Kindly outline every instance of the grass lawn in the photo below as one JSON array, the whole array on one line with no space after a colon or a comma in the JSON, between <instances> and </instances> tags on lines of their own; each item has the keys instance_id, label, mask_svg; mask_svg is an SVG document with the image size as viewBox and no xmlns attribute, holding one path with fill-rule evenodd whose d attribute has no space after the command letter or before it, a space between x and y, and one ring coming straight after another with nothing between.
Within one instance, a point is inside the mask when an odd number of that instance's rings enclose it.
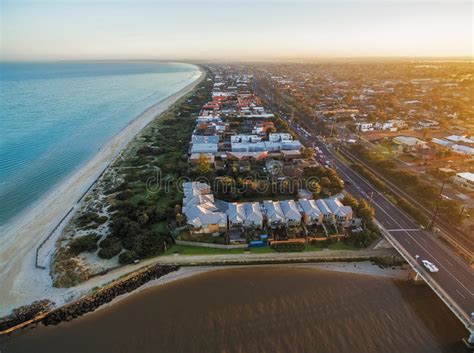
<instances>
[{"instance_id":1,"label":"grass lawn","mask_svg":"<svg viewBox=\"0 0 474 353\"><path fill-rule=\"evenodd\" d=\"M323 250L323 247L317 245L307 244L305 246L304 252L313 251L319 251Z\"/></svg>"},{"instance_id":2,"label":"grass lawn","mask_svg":"<svg viewBox=\"0 0 474 353\"><path fill-rule=\"evenodd\" d=\"M229 254L243 254L247 252L258 254L269 253L276 252L270 246L251 248L227 249L207 248L203 247L182 245L174 244L161 256L169 256L177 253L181 255L206 255ZM357 250L357 247L340 242L328 246L328 249L333 250ZM315 245L307 244L304 250L305 252L310 251L321 251L325 248Z\"/></svg>"},{"instance_id":3,"label":"grass lawn","mask_svg":"<svg viewBox=\"0 0 474 353\"><path fill-rule=\"evenodd\" d=\"M165 256L173 255L174 253L178 253L181 255L204 255L227 254L244 254L247 250L251 253L270 253L275 251L272 248L267 246L265 247L251 248L225 249L209 248L194 246L190 246L174 244L162 255Z\"/></svg>"},{"instance_id":4,"label":"grass lawn","mask_svg":"<svg viewBox=\"0 0 474 353\"><path fill-rule=\"evenodd\" d=\"M175 253L179 253L181 255L204 255L225 254L240 254L244 253L244 249L225 249L209 248L194 246L189 246L174 244L164 253L164 256L171 255Z\"/></svg>"}]
</instances>

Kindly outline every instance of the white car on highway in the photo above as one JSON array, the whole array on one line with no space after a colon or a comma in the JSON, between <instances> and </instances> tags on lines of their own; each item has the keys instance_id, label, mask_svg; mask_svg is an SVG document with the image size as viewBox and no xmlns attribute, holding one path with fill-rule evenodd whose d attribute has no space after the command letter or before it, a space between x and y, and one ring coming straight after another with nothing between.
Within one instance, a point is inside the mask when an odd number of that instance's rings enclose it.
<instances>
[{"instance_id":1,"label":"white car on highway","mask_svg":"<svg viewBox=\"0 0 474 353\"><path fill-rule=\"evenodd\" d=\"M439 270L434 264L427 260L422 260L423 265L431 272L434 273L434 272L438 272Z\"/></svg>"}]
</instances>

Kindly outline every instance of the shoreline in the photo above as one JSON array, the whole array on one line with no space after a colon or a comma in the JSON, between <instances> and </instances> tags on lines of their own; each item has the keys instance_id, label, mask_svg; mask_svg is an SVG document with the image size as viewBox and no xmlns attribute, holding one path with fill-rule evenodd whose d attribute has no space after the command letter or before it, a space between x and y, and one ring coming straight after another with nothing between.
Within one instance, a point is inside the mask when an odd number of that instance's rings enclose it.
<instances>
[{"instance_id":1,"label":"shoreline","mask_svg":"<svg viewBox=\"0 0 474 353\"><path fill-rule=\"evenodd\" d=\"M195 65L200 72L199 77L178 91L149 107L136 117L101 147L96 154L55 187L53 191L44 196L4 228L4 233L0 238L0 275L2 306L0 310L0 315L7 313L13 308L56 294L64 294L71 292L71 288L56 289L52 287L49 271L36 268L36 249L49 233L54 230L60 221L71 207L75 208L68 217L72 216L81 204L82 196L90 190L100 176L121 153L124 149L147 125L191 91L205 78L205 71L200 67ZM54 236L45 243L51 243L44 251L48 259L51 255L55 245ZM55 231L56 238L67 222L63 222Z\"/></svg>"},{"instance_id":2,"label":"shoreline","mask_svg":"<svg viewBox=\"0 0 474 353\"><path fill-rule=\"evenodd\" d=\"M68 303L64 303L45 312L24 323L3 332L8 335L41 322L45 325L55 325L81 317L105 308L110 307L144 291L174 282L217 271L231 271L237 269L271 268L276 269L282 268L289 269L301 269L325 272L336 272L359 276L369 276L373 278L386 279L397 281L410 281L413 277L410 268L405 265L386 267L382 267L370 261L348 262L328 262L296 264L292 263L268 264L231 265L215 266L185 266L181 267L166 265L154 264L120 277L106 284L97 291L93 290L78 299ZM129 285L135 286L130 290L124 289ZM151 278L143 281L144 276L151 276Z\"/></svg>"},{"instance_id":3,"label":"shoreline","mask_svg":"<svg viewBox=\"0 0 474 353\"><path fill-rule=\"evenodd\" d=\"M404 281L408 281L412 280L412 272L410 268L405 265L383 268L369 261L346 262L341 261L338 262L299 263L260 264L209 266L184 266L180 267L176 270L156 279L150 281L132 291L121 295L96 309L95 312L104 308L107 308L143 291L174 282L216 271L225 271L234 269L255 268L276 268L305 269L343 273L351 275L369 276L375 278L381 278Z\"/></svg>"},{"instance_id":4,"label":"shoreline","mask_svg":"<svg viewBox=\"0 0 474 353\"><path fill-rule=\"evenodd\" d=\"M203 266L186 266L180 267L177 271L171 272L159 278L150 281L138 288L116 298L112 301L98 308L98 310L111 306L131 296L152 288L199 275L216 271L223 271L235 269L252 268L278 268L307 269L331 272L336 272L354 275L368 276L382 278L390 278L394 280L402 280L407 281L411 280L411 270L404 265L400 266L394 266L394 268L382 268L375 264L369 261L364 261L360 262L327 262L304 264L297 264L293 263L285 264L266 264L244 265Z\"/></svg>"}]
</instances>

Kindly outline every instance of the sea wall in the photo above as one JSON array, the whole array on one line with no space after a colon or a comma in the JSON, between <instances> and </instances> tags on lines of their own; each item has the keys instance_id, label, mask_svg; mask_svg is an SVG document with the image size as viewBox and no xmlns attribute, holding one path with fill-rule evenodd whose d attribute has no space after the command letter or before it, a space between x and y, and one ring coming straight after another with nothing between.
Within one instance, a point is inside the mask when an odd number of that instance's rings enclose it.
<instances>
[{"instance_id":1,"label":"sea wall","mask_svg":"<svg viewBox=\"0 0 474 353\"><path fill-rule=\"evenodd\" d=\"M171 265L152 265L117 280L93 293L85 296L71 303L56 309L51 310L52 303L48 300L43 300L35 302L29 305L14 309L11 315L0 319L0 334L8 334L32 324L36 324L40 322L46 325L56 325L63 321L67 321L93 311L105 304L110 302L118 296L131 292L150 281L161 277L179 269L179 266Z\"/></svg>"},{"instance_id":2,"label":"sea wall","mask_svg":"<svg viewBox=\"0 0 474 353\"><path fill-rule=\"evenodd\" d=\"M110 302L117 297L132 291L150 281L161 277L169 273L177 270L179 266L167 266L153 265L141 271L129 276L101 289L97 292L91 295L82 298L69 304L52 311L45 316L41 321L45 325L56 325L63 321L67 321L93 311L103 305Z\"/></svg>"}]
</instances>

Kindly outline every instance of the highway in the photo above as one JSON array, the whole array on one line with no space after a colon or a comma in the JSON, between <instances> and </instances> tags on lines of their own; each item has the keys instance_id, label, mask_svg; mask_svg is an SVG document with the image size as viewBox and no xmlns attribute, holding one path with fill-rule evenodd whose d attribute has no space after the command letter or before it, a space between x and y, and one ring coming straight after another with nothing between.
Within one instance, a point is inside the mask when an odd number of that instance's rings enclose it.
<instances>
[{"instance_id":1,"label":"highway","mask_svg":"<svg viewBox=\"0 0 474 353\"><path fill-rule=\"evenodd\" d=\"M325 156L343 179L350 182L345 184L345 189L355 197L368 199L375 210L375 217L382 228L387 232L386 236L395 240L401 247L404 257L408 259L411 265L428 283L434 289L436 294L444 301L463 323L472 335L474 328L474 323L471 315L474 311L474 271L434 235L420 228L419 224L398 207L386 198L384 194L375 189L371 184L339 160L337 155L329 149L324 141L304 134L288 117L284 117L294 132L298 134L300 140L306 148L319 147ZM421 260L427 260L435 264L439 271L434 273L429 272L422 264ZM278 110L273 103L263 98L274 113ZM258 92L258 87L254 84L254 90Z\"/></svg>"},{"instance_id":2,"label":"highway","mask_svg":"<svg viewBox=\"0 0 474 353\"><path fill-rule=\"evenodd\" d=\"M462 311L467 319L474 310L474 271L437 238L432 234L420 228L418 224L405 213L387 199L384 194L378 191L368 182L336 158L334 154L324 144L318 141L317 145L330 160L342 178L350 181L352 185L346 185L346 190L357 197L361 197L371 200L371 204L374 208L376 213L376 219L415 261L416 270L440 287L446 294ZM440 269L438 273L430 273L420 262L425 259L433 263Z\"/></svg>"}]
</instances>

